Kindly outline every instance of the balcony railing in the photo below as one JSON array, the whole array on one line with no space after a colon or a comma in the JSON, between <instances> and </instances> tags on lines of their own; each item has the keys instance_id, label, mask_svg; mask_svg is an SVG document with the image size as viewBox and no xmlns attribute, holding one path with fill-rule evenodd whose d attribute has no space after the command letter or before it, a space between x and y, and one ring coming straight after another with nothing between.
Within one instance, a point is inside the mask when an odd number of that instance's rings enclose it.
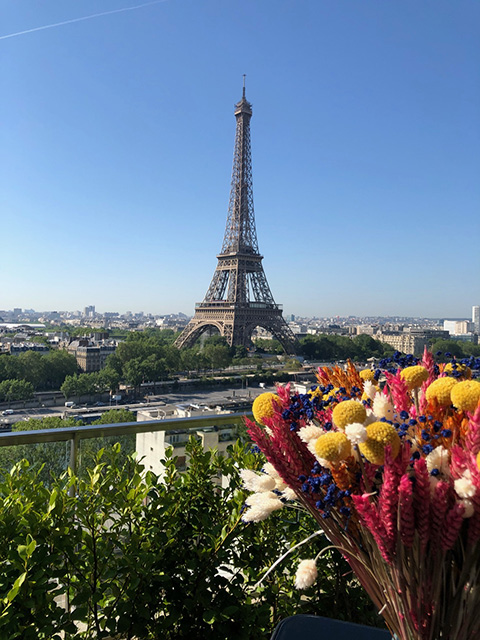
<instances>
[{"instance_id":1,"label":"balcony railing","mask_svg":"<svg viewBox=\"0 0 480 640\"><path fill-rule=\"evenodd\" d=\"M245 415L251 416L252 414L238 413L214 415L147 421L84 426L37 430L0 433L0 447L7 446L60 442L70 442L70 453L68 465L73 473L77 473L78 448L81 441L94 438L117 437L141 433L149 433L163 431L196 431L211 427L234 426L243 424Z\"/></svg>"}]
</instances>

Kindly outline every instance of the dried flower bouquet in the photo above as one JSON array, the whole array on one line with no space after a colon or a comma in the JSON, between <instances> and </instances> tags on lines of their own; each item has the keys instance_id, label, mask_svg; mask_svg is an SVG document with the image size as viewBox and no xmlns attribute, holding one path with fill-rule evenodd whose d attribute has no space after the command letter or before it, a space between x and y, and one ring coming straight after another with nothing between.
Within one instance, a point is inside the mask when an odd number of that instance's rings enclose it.
<instances>
[{"instance_id":1,"label":"dried flower bouquet","mask_svg":"<svg viewBox=\"0 0 480 640\"><path fill-rule=\"evenodd\" d=\"M259 396L252 406L256 422L247 421L248 433L269 461L260 475L246 469L243 473L246 488L251 490L243 520L258 522L293 499L306 507L333 545L340 550L386 621L388 628L402 640L473 640L480 637L480 382L472 378L472 370L480 368L479 359L438 366L426 350L422 361L397 354L387 370L357 371L350 361L346 368L319 368L318 385L305 394L292 393L289 385ZM316 577L315 560L304 560L297 572L296 587L307 588Z\"/></svg>"}]
</instances>

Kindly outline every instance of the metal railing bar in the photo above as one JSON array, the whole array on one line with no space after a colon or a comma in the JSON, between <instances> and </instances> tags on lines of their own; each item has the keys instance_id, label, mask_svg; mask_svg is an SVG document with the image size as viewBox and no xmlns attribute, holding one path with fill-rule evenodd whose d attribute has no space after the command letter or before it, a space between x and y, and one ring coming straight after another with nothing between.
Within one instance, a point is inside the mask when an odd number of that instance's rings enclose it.
<instances>
[{"instance_id":1,"label":"metal railing bar","mask_svg":"<svg viewBox=\"0 0 480 640\"><path fill-rule=\"evenodd\" d=\"M116 423L104 425L94 425L25 431L0 433L0 447L35 443L69 441L75 439L75 447L79 440L103 437L120 436L139 433L176 430L183 431L199 429L217 426L242 425L245 417L252 417L252 413L238 413L201 416L189 418L180 418L124 423Z\"/></svg>"}]
</instances>

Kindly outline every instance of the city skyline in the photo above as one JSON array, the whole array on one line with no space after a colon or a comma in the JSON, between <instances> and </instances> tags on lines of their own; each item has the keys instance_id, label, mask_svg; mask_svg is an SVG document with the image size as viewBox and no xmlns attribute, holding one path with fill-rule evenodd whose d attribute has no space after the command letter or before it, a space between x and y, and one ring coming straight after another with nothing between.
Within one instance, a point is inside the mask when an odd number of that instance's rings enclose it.
<instances>
[{"instance_id":1,"label":"city skyline","mask_svg":"<svg viewBox=\"0 0 480 640\"><path fill-rule=\"evenodd\" d=\"M231 108L240 97L245 72L247 97L253 104L252 132L253 184L259 246L275 301L289 314L302 316L467 317L479 298L480 257L477 248L479 235L480 93L476 77L480 7L472 2L387 4L379 0L364 2L243 2L242 7L218 1L168 0L139 4L109 0L99 6L89 0L79 9L50 0L38 6L32 1L4 7L0 45L5 99L0 106L3 125L0 188L3 223L1 308L78 309L94 301L99 309L193 316L195 303L203 299L222 241L227 210L235 124Z\"/></svg>"},{"instance_id":2,"label":"city skyline","mask_svg":"<svg viewBox=\"0 0 480 640\"><path fill-rule=\"evenodd\" d=\"M45 316L56 314L84 320L87 327L89 319L97 321L105 318L118 317L123 318L131 316L150 318L167 318L182 317L186 319L192 317L182 312L172 311L160 314L155 314L147 309L143 310L120 312L114 309L99 309L94 305L90 305L81 309L49 309L17 308L0 310L0 314L6 315L8 318L16 316ZM391 322L414 321L412 320L439 322L447 320L474 321L472 310L479 307L473 305L471 314L457 314L451 317L443 316L438 317L432 316L407 316L399 315L386 316L371 314L360 316L351 314L343 316L336 315L332 316L323 316L319 315L305 316L293 313L286 315L286 321L332 321L337 319L343 321L382 321ZM8 320L7 324L11 324L12 320Z\"/></svg>"}]
</instances>

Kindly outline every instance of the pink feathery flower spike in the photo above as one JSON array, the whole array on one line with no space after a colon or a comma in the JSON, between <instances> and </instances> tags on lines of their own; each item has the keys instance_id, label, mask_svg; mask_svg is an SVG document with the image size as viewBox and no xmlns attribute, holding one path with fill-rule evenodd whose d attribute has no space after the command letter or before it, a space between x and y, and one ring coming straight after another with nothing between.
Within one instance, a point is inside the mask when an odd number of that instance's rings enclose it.
<instances>
[{"instance_id":1,"label":"pink feathery flower spike","mask_svg":"<svg viewBox=\"0 0 480 640\"><path fill-rule=\"evenodd\" d=\"M456 540L464 519L463 517L465 510L463 503L456 502L446 515L445 522L441 538L441 547L444 552L452 548Z\"/></svg>"},{"instance_id":2,"label":"pink feathery flower spike","mask_svg":"<svg viewBox=\"0 0 480 640\"><path fill-rule=\"evenodd\" d=\"M399 496L398 491L398 483L403 470L400 470L397 462L392 460L390 445L385 449L385 459L383 483L378 503L378 515L384 527L389 547L393 548L397 535L397 509Z\"/></svg>"},{"instance_id":3,"label":"pink feathery flower spike","mask_svg":"<svg viewBox=\"0 0 480 640\"><path fill-rule=\"evenodd\" d=\"M425 550L429 537L429 522L430 500L430 480L425 458L421 458L415 461L414 466L416 482L413 497L413 501L416 527L419 535L421 549Z\"/></svg>"},{"instance_id":4,"label":"pink feathery flower spike","mask_svg":"<svg viewBox=\"0 0 480 640\"><path fill-rule=\"evenodd\" d=\"M291 386L289 382L285 385L278 385L276 389L277 395L281 401L282 405L284 408L289 406L291 401L290 392L290 388Z\"/></svg>"},{"instance_id":5,"label":"pink feathery flower spike","mask_svg":"<svg viewBox=\"0 0 480 640\"><path fill-rule=\"evenodd\" d=\"M382 556L387 563L391 563L393 550L386 540L386 533L383 524L379 519L377 510L367 494L361 495L353 495L352 497L356 510L364 524L370 532L378 546Z\"/></svg>"},{"instance_id":6,"label":"pink feathery flower spike","mask_svg":"<svg viewBox=\"0 0 480 640\"><path fill-rule=\"evenodd\" d=\"M431 526L430 537L432 545L435 546L440 540L446 514L448 509L448 498L452 491L451 487L447 482L439 481L434 490L430 507L430 520Z\"/></svg>"},{"instance_id":7,"label":"pink feathery flower spike","mask_svg":"<svg viewBox=\"0 0 480 640\"><path fill-rule=\"evenodd\" d=\"M431 384L436 378L435 371L435 363L434 358L432 353L427 350L427 347L425 347L424 350L422 362L421 364L426 368L429 374L429 377L426 382L427 386Z\"/></svg>"},{"instance_id":8,"label":"pink feathery flower spike","mask_svg":"<svg viewBox=\"0 0 480 640\"><path fill-rule=\"evenodd\" d=\"M404 545L409 548L413 546L415 530L415 519L413 505L413 494L412 483L408 475L404 474L400 481L399 491L400 533L401 539Z\"/></svg>"},{"instance_id":9,"label":"pink feathery flower spike","mask_svg":"<svg viewBox=\"0 0 480 640\"><path fill-rule=\"evenodd\" d=\"M395 409L399 414L402 411L409 411L411 403L408 391L408 385L401 377L401 371L399 370L395 375L389 372L385 372L388 387L390 391Z\"/></svg>"},{"instance_id":10,"label":"pink feathery flower spike","mask_svg":"<svg viewBox=\"0 0 480 640\"><path fill-rule=\"evenodd\" d=\"M469 413L469 419L468 430L466 438L466 449L476 456L480 450L480 403L476 409L473 415Z\"/></svg>"}]
</instances>

